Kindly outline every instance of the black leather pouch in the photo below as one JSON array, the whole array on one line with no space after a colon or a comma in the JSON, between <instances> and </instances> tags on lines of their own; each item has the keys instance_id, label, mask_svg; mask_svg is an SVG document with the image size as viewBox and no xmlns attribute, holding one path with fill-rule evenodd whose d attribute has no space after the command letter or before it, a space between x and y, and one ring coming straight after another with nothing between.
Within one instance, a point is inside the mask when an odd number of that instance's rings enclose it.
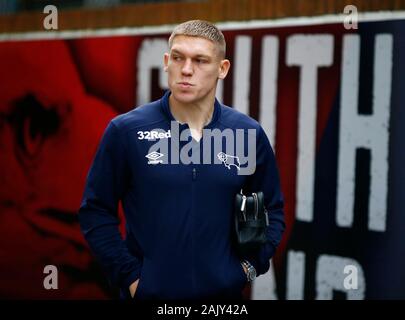
<instances>
[{"instance_id":1,"label":"black leather pouch","mask_svg":"<svg viewBox=\"0 0 405 320\"><path fill-rule=\"evenodd\" d=\"M234 217L236 236L236 244L239 254L244 255L258 251L262 245L266 243L267 239L266 234L266 228L268 225L268 216L264 204L264 197L263 192L260 191L256 193L246 194L238 193L235 198L235 213Z\"/></svg>"}]
</instances>

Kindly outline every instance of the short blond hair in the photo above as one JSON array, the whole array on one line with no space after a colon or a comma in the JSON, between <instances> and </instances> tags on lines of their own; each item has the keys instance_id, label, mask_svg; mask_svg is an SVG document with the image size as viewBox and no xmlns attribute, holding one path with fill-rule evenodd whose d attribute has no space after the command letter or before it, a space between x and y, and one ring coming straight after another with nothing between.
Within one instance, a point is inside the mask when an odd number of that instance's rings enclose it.
<instances>
[{"instance_id":1,"label":"short blond hair","mask_svg":"<svg viewBox=\"0 0 405 320\"><path fill-rule=\"evenodd\" d=\"M186 36L199 37L204 38L213 42L217 47L220 55L223 59L226 54L226 44L224 36L222 32L213 24L207 21L201 20L191 20L180 24L175 27L168 41L169 49L171 49L175 36L182 35Z\"/></svg>"}]
</instances>

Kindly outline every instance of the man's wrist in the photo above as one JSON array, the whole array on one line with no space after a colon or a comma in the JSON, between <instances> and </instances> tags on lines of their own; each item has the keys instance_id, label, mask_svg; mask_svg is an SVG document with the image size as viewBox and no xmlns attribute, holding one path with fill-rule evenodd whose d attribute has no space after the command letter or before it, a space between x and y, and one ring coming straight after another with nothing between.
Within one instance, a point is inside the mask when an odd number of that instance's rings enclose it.
<instances>
[{"instance_id":1,"label":"man's wrist","mask_svg":"<svg viewBox=\"0 0 405 320\"><path fill-rule=\"evenodd\" d=\"M249 282L253 282L251 281L255 280L256 276L257 275L256 270L252 264L248 261L246 260L244 260L241 262L244 270L246 274L247 280Z\"/></svg>"}]
</instances>

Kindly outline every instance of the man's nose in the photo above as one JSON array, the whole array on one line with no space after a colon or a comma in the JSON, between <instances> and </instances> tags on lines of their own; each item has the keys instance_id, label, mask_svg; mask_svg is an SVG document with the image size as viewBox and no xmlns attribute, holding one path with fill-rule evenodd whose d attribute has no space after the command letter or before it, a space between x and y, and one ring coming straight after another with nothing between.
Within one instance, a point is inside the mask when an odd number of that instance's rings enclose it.
<instances>
[{"instance_id":1,"label":"man's nose","mask_svg":"<svg viewBox=\"0 0 405 320\"><path fill-rule=\"evenodd\" d=\"M182 74L185 75L192 75L193 71L193 67L191 59L186 59L182 67Z\"/></svg>"}]
</instances>

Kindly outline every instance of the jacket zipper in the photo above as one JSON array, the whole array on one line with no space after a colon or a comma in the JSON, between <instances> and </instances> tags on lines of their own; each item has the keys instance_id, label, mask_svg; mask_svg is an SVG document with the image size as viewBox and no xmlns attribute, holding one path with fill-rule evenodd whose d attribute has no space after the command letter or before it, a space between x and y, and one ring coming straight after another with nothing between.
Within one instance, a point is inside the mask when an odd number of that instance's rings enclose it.
<instances>
[{"instance_id":1,"label":"jacket zipper","mask_svg":"<svg viewBox=\"0 0 405 320\"><path fill-rule=\"evenodd\" d=\"M192 224L191 228L193 231L194 227L194 209L195 187L195 183L197 175L196 169L194 166L192 169L192 179L191 190L192 194L191 199L191 224ZM191 258L193 262L194 260L194 245L193 236L194 232L192 232L191 235L190 239L191 245L191 253L192 257ZM195 288L195 278L194 271L195 273L194 267L192 262L191 278L192 280L192 289L194 292Z\"/></svg>"}]
</instances>

